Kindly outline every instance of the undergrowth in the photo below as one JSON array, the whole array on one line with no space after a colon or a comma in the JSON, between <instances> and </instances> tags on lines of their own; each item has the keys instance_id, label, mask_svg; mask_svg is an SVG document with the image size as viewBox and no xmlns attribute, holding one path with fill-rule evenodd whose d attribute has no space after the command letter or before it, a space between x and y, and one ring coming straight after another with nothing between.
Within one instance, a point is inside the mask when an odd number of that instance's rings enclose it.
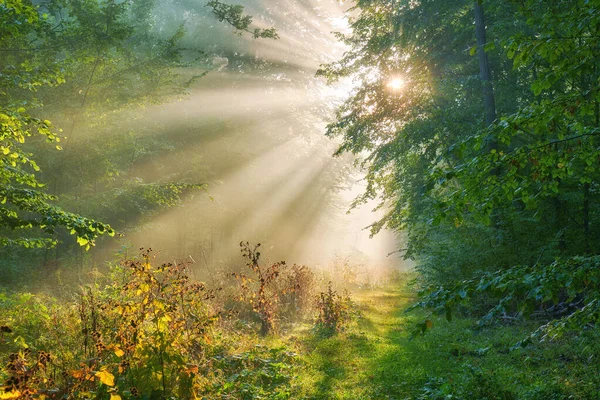
<instances>
[{"instance_id":1,"label":"undergrowth","mask_svg":"<svg viewBox=\"0 0 600 400\"><path fill-rule=\"evenodd\" d=\"M330 303L322 303L325 297L317 295L320 284L311 268L298 265L288 266L285 262L263 263L257 246L241 243L242 255L246 262L240 271L231 273L223 288L209 286L192 278L187 264L157 263L152 250L142 250L140 258L113 265L106 275L96 272L94 283L83 286L68 299L58 299L49 295L2 291L0 295L0 367L1 399L190 399L194 398L217 399L290 399L298 357L291 345L279 339L296 322L307 325L333 323L338 331L347 319L338 305L350 303L346 296L343 301L329 286ZM336 311L325 320L317 317L326 306Z\"/></svg>"},{"instance_id":2,"label":"undergrowth","mask_svg":"<svg viewBox=\"0 0 600 400\"><path fill-rule=\"evenodd\" d=\"M229 273L229 287L211 287L190 277L187 264L157 264L151 251L144 251L140 258L113 266L109 274L84 287L68 301L20 292L0 292L0 383L0 399L328 399L540 399L598 399L600 392L599 332L589 328L579 335L567 335L543 342L533 342L527 347L514 347L515 342L530 333L536 322L521 321L475 328L474 319L457 314L452 322L422 311L405 314L404 310L415 301L415 293L407 284L409 276L402 276L385 286L354 284L338 279L336 287L304 266L262 262L256 247L242 246L246 262L233 277ZM411 338L414 325L428 317L428 335ZM270 315L274 324L266 334L263 330L263 317ZM268 313L260 307L270 306Z\"/></svg>"},{"instance_id":3,"label":"undergrowth","mask_svg":"<svg viewBox=\"0 0 600 400\"><path fill-rule=\"evenodd\" d=\"M356 308L362 316L341 333L330 337L308 335L301 342L300 356L304 366L295 386L294 398L307 399L345 399L349 400L386 399L394 400L417 399L437 400L456 399L512 399L519 400L598 399L600 395L600 359L600 337L596 331L586 331L582 336L565 336L554 341L534 343L524 348L511 349L515 342L528 333L535 324L526 322L474 329L474 319L458 316L450 323L442 317L430 316L433 327L427 335L411 338L414 325L425 317L425 312L404 313L405 309L415 300L415 293L405 287L405 283L398 283L393 286L371 290L362 290L352 293Z\"/></svg>"},{"instance_id":4,"label":"undergrowth","mask_svg":"<svg viewBox=\"0 0 600 400\"><path fill-rule=\"evenodd\" d=\"M0 398L39 399L109 399L140 398L144 399L235 398L286 398L295 354L284 346L265 346L252 332L237 330L231 322L237 318L237 311L223 307L225 296L219 288L211 288L190 278L186 265L166 264L155 266L151 250L146 250L139 259L114 266L109 276L85 287L69 302L60 302L48 296L4 292L0 294L0 310L2 314L2 326L0 330L0 355L3 359L0 377L3 387Z\"/></svg>"}]
</instances>

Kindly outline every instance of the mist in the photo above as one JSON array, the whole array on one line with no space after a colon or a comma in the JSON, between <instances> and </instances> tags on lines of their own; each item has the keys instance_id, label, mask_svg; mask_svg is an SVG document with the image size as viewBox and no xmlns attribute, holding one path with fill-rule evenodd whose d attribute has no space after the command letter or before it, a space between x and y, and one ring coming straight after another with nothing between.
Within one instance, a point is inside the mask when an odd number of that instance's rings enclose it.
<instances>
[{"instance_id":1,"label":"mist","mask_svg":"<svg viewBox=\"0 0 600 400\"><path fill-rule=\"evenodd\" d=\"M373 266L404 266L395 252L398 246L394 233L384 231L372 238L367 227L382 215L373 211L376 201L350 211L351 202L364 188L353 156L332 157L338 143L324 136L326 124L331 121L333 111L352 89L347 83L329 85L314 75L320 65L341 56L344 50L331 33L345 28L344 8L337 2L320 2L316 4L289 2L288 7L266 1L261 8L242 2L259 26L276 26L280 38L276 40L257 40L244 36L233 36L230 27L213 22L209 27L191 18L185 23L191 26L182 41L187 44L200 40L203 48L219 48L211 56L218 67L194 83L185 97L138 111L135 124L149 135L167 135L181 145L160 155L162 160L136 161L132 167L132 175L144 181L182 180L207 184L207 193L194 193L179 206L160 213L124 235L120 240L121 245L132 248L151 247L166 259L191 261L201 269L238 258L240 241L263 243L269 258L302 264L327 265L337 259L352 256L357 264Z\"/></svg>"},{"instance_id":2,"label":"mist","mask_svg":"<svg viewBox=\"0 0 600 400\"><path fill-rule=\"evenodd\" d=\"M278 39L256 38L216 19L210 7L198 1L156 3L152 9L137 11L147 13L147 31L137 51L153 51L148 40L178 43L180 57L177 66L163 75L149 76L135 63L124 71L136 71L132 77L113 71L99 59L81 72L81 80L65 91L73 100L59 100L49 92L41 113L49 115L62 137L60 155L53 155L42 142L33 143L49 192L58 195L63 208L112 224L118 234L113 238L101 238L91 250L79 249L65 233L54 234L60 244L53 250L38 251L38 257L26 258L31 265L40 265L51 271L67 262L85 269L122 257L135 257L142 248L152 248L160 260L189 263L202 276L240 261L239 242L262 243L265 255L270 259L325 268L341 260L352 260L367 276L373 268L409 268L396 251L400 240L394 232L383 230L372 238L369 226L384 215L385 207L374 213L380 202L374 199L351 210L352 202L366 187L360 165L360 155L332 156L340 143L325 136L327 124L334 120L335 111L354 89L355 83L348 79L330 84L315 75L320 66L342 57L347 48L336 39L334 32L348 32L346 7L335 1L238 2L253 19L251 29L276 28ZM159 187L173 182L204 185L204 189L184 190L172 198Z\"/></svg>"}]
</instances>

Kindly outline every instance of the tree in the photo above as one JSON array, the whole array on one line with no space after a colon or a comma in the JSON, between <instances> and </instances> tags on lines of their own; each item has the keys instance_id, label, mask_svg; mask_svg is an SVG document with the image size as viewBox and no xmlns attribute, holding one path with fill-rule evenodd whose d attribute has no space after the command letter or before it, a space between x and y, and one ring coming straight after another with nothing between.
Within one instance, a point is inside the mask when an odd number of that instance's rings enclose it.
<instances>
[{"instance_id":1,"label":"tree","mask_svg":"<svg viewBox=\"0 0 600 400\"><path fill-rule=\"evenodd\" d=\"M554 239L546 237L545 247L551 245L564 255L598 251L590 242L592 213L589 201L598 194L593 182L597 180L598 145L597 76L597 22L593 17L597 7L593 4L578 2L558 2L552 5L533 1L523 3L518 10L529 20L529 33L515 35L506 42L507 57L513 59L515 70L530 71L531 92L536 97L530 102L524 103L517 112L505 115L488 131L482 131L457 148L469 152L464 163L437 171L439 190L453 183L441 177L454 173L467 190L446 196L444 201L453 206L445 211L462 220L465 211L487 217L493 207L536 215L549 230ZM490 140L500 142L504 151L481 151L483 143ZM580 26L581 19L589 23L586 27Z\"/></svg>"},{"instance_id":2,"label":"tree","mask_svg":"<svg viewBox=\"0 0 600 400\"><path fill-rule=\"evenodd\" d=\"M482 81L483 97L483 101L485 112L485 122L488 126L493 124L496 119L496 109L492 83L491 70L489 63L489 59L486 50L487 43L486 36L486 31L484 11L480 1L476 0L474 4L475 18L475 29L477 41L477 51L480 70L480 76ZM495 148L496 146L492 144L491 148Z\"/></svg>"},{"instance_id":3,"label":"tree","mask_svg":"<svg viewBox=\"0 0 600 400\"><path fill-rule=\"evenodd\" d=\"M47 0L35 3L28 0L0 0L0 95L1 169L0 173L2 206L0 210L1 244L29 247L48 247L57 244L57 229L62 227L76 236L79 244L88 248L102 234L115 235L110 225L64 211L56 205L57 195L76 193L75 199L80 200L84 188L104 177L118 175L131 168L128 162L118 170L103 155L110 144L105 141L92 143L91 149L97 153L85 169L95 175L85 176L81 156L73 157L73 148L80 143L90 144L89 136L81 140L81 131L91 131L110 120L110 116L132 105L147 104L183 94L191 82L204 74L183 77L175 70L191 66L206 66L210 58L198 49L183 48L179 43L185 31L183 24L157 27L161 22L153 11L155 1L120 2L113 0ZM176 205L182 191L204 187L194 182L141 182L129 179L120 185L129 188L131 197L159 207ZM243 8L212 1L209 5L218 18L232 24L239 30L249 30L252 18L243 14ZM49 141L57 143L58 155L51 154L31 136L38 133ZM253 30L254 37L276 37L275 29ZM44 180L50 183L49 188L39 182L39 164L44 166ZM53 128L50 119L65 127L64 131ZM113 194L113 201L123 194L121 190ZM32 152L41 156L36 163Z\"/></svg>"},{"instance_id":4,"label":"tree","mask_svg":"<svg viewBox=\"0 0 600 400\"><path fill-rule=\"evenodd\" d=\"M422 305L445 311L477 292L480 296L499 294L496 312L523 310L518 307L549 307L543 302L552 300L556 307L576 297L585 299L568 316L595 324L597 292L590 290L587 280L566 294L560 279L598 263L594 258L575 258L582 254L596 254L600 248L589 239L600 234L597 203L599 146L598 68L599 10L595 2L571 1L440 2L426 1L358 1L352 35L340 37L352 48L340 62L324 67L320 73L329 77L355 76L361 84L338 113L336 122L329 126L329 135L343 137L339 152L368 153L364 163L369 189L357 202L378 196L389 213L373 226L374 232L386 225L408 236L407 256L417 258L423 283L432 285ZM393 76L402 76L406 84L399 91L385 85ZM535 285L536 279L549 279L542 289ZM473 4L475 13L475 31L472 22ZM478 54L477 64L469 57Z\"/></svg>"},{"instance_id":5,"label":"tree","mask_svg":"<svg viewBox=\"0 0 600 400\"><path fill-rule=\"evenodd\" d=\"M108 225L64 211L52 203L57 198L42 191L43 185L37 179L34 173L40 169L29 153L22 146L26 139L34 134L40 134L50 142L57 142L59 138L53 133L50 121L32 117L27 111L28 101L16 99L18 93L25 91L32 92L43 86L55 86L65 82L65 76L58 63L49 65L41 60L51 54L55 55L59 51L58 47L53 47L48 39L51 29L47 19L31 3L20 0L3 0L0 4L0 47L5 56L1 63L0 94L4 97L0 109L0 167L0 200L0 226L20 231L34 230L38 235L32 237L20 234L0 237L0 245L17 245L27 247L42 247L57 244L54 239L40 234L53 234L58 227L64 227L77 236L80 245L89 247L97 237L105 234L114 235L113 229ZM31 48L32 36L42 40L39 50ZM23 56L32 53L31 57Z\"/></svg>"},{"instance_id":6,"label":"tree","mask_svg":"<svg viewBox=\"0 0 600 400\"><path fill-rule=\"evenodd\" d=\"M351 75L360 83L352 96L338 111L337 120L328 127L328 135L343 137L338 154L348 151L358 154L367 154L363 163L368 184L367 190L357 203L380 196L382 207L388 210L386 217L372 225L373 234L384 226L401 231L407 238L406 257L419 257L428 252L424 248L437 242L437 234L463 236L464 232L455 231L455 221L450 219L449 224L439 225L440 202L430 196L424 196L435 184L430 180L432 171L441 166L450 168L464 161L463 155L455 150L460 143L479 132L496 119L496 109L510 111L516 107L515 92L520 93L526 85L512 83L520 80L521 72L512 70L512 65L501 61L497 50L486 43L479 26L479 36L473 28L473 1L448 2L430 1L374 1L359 2L355 10L361 13L350 22L354 32L348 36L339 35L351 48L340 62L324 66L320 72L331 80ZM491 25L502 26L503 35L519 28L509 10L490 7ZM493 96L489 58L496 64L497 86L502 90ZM399 89L388 84L395 78L405 82ZM489 101L487 112L481 94L485 92ZM479 49L481 64L472 56ZM508 30L505 26L509 17L513 26ZM495 235L489 230L486 235Z\"/></svg>"}]
</instances>

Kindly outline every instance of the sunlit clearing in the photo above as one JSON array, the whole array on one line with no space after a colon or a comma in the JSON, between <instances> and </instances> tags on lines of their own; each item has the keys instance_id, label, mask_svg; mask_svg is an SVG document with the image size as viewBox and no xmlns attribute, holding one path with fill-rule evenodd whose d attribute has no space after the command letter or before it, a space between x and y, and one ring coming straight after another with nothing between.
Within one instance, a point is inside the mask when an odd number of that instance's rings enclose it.
<instances>
[{"instance_id":1,"label":"sunlit clearing","mask_svg":"<svg viewBox=\"0 0 600 400\"><path fill-rule=\"evenodd\" d=\"M402 79L402 78L396 77L392 79L391 79L387 86L394 91L398 91L402 89L405 85L406 82Z\"/></svg>"}]
</instances>

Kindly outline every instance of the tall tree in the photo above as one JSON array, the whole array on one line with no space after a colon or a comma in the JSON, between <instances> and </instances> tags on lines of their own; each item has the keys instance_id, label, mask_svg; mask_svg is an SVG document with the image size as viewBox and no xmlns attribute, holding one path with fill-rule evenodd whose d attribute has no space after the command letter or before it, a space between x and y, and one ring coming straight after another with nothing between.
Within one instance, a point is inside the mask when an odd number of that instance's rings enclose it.
<instances>
[{"instance_id":1,"label":"tall tree","mask_svg":"<svg viewBox=\"0 0 600 400\"><path fill-rule=\"evenodd\" d=\"M486 50L488 44L486 38L486 28L484 10L480 0L476 0L474 3L475 21L475 30L477 42L477 49L480 71L480 75L482 82L483 100L485 112L485 122L487 126L492 125L496 119L496 109L491 71L489 60ZM495 148L495 146L490 147Z\"/></svg>"}]
</instances>

